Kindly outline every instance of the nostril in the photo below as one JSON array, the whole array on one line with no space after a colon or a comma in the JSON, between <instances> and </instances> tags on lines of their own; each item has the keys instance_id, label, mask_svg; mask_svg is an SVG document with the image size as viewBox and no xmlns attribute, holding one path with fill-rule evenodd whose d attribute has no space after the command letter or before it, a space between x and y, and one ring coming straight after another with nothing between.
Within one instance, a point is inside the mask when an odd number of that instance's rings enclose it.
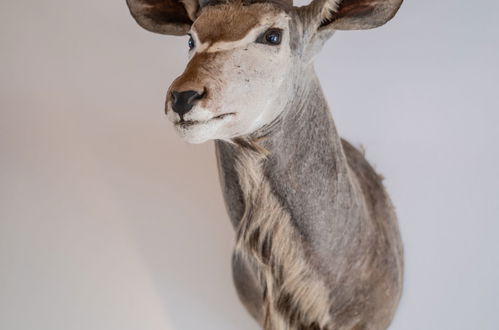
<instances>
[{"instance_id":1,"label":"nostril","mask_svg":"<svg viewBox=\"0 0 499 330\"><path fill-rule=\"evenodd\" d=\"M171 95L172 97L172 110L182 116L186 113L192 109L193 105L205 95L205 92L199 93L196 91L191 90L182 92L172 91Z\"/></svg>"},{"instance_id":2,"label":"nostril","mask_svg":"<svg viewBox=\"0 0 499 330\"><path fill-rule=\"evenodd\" d=\"M187 101L189 104L193 104L198 100L199 100L204 97L204 92L200 94L200 93L193 91L192 95L190 96L189 97Z\"/></svg>"},{"instance_id":3,"label":"nostril","mask_svg":"<svg viewBox=\"0 0 499 330\"><path fill-rule=\"evenodd\" d=\"M177 102L178 96L179 93L175 91L173 91L172 93L171 91L172 102L173 104Z\"/></svg>"}]
</instances>

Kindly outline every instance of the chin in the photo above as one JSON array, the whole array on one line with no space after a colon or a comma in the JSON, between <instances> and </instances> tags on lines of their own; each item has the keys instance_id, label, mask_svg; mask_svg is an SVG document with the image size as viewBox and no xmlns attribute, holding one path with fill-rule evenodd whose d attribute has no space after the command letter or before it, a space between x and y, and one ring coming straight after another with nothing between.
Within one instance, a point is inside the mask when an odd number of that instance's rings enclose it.
<instances>
[{"instance_id":1,"label":"chin","mask_svg":"<svg viewBox=\"0 0 499 330\"><path fill-rule=\"evenodd\" d=\"M223 134L220 134L221 127L217 123L213 123L210 122L206 123L198 123L194 124L190 123L182 124L175 124L176 131L183 141L193 144L200 144L210 140L220 139L224 138Z\"/></svg>"},{"instance_id":2,"label":"chin","mask_svg":"<svg viewBox=\"0 0 499 330\"><path fill-rule=\"evenodd\" d=\"M180 138L186 142L193 144L200 144L213 139L213 132L210 130L205 128L191 127L183 127L175 124L175 129Z\"/></svg>"},{"instance_id":3,"label":"chin","mask_svg":"<svg viewBox=\"0 0 499 330\"><path fill-rule=\"evenodd\" d=\"M233 114L229 116L222 116L206 121L194 121L176 122L174 125L177 134L185 141L192 144L200 144L210 140L227 140L234 136L232 131L234 127Z\"/></svg>"}]
</instances>

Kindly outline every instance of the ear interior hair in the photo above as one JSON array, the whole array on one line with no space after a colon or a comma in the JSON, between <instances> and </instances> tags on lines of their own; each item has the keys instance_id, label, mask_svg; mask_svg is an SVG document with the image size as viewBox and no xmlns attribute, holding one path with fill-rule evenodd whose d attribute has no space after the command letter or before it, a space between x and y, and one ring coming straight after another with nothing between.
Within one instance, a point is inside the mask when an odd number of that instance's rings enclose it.
<instances>
[{"instance_id":1,"label":"ear interior hair","mask_svg":"<svg viewBox=\"0 0 499 330\"><path fill-rule=\"evenodd\" d=\"M198 11L199 6L196 0L127 0L127 4L132 15L140 26L152 32L163 34L176 35L184 35L189 31L190 27L195 19Z\"/></svg>"},{"instance_id":2,"label":"ear interior hair","mask_svg":"<svg viewBox=\"0 0 499 330\"><path fill-rule=\"evenodd\" d=\"M331 28L337 30L358 30L375 28L385 24L394 17L401 5L403 0L327 0L322 2L322 6L320 14L320 21L319 28ZM315 2L322 0L315 0Z\"/></svg>"},{"instance_id":3,"label":"ear interior hair","mask_svg":"<svg viewBox=\"0 0 499 330\"><path fill-rule=\"evenodd\" d=\"M197 0L180 0L181 4L182 2L188 15L192 22L194 22L196 19L198 15L199 9L199 4Z\"/></svg>"}]
</instances>

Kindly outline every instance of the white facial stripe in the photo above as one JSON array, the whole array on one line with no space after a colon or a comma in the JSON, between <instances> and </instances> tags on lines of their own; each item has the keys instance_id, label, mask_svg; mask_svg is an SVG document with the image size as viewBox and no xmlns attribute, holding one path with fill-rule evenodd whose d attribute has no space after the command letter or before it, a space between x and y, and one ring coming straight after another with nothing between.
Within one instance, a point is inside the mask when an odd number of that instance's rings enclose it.
<instances>
[{"instance_id":1,"label":"white facial stripe","mask_svg":"<svg viewBox=\"0 0 499 330\"><path fill-rule=\"evenodd\" d=\"M234 41L222 41L216 42L210 45L208 42L202 43L197 45L196 50L197 54L198 53L206 52L211 53L220 51L224 51L240 47L252 42L256 39L263 30L262 25L258 25L253 28L242 38L238 40ZM191 33L195 35L195 31L196 30L192 29ZM199 41L196 34L195 41Z\"/></svg>"},{"instance_id":2,"label":"white facial stripe","mask_svg":"<svg viewBox=\"0 0 499 330\"><path fill-rule=\"evenodd\" d=\"M190 32L194 39L197 45L196 50L197 53L206 52L210 53L229 50L244 46L245 45L255 41L259 35L267 29L272 27L273 21L277 20L273 17L265 16L261 18L261 22L250 30L248 32L244 37L238 40L234 41L221 41L210 44L206 42L201 44L194 27L193 26ZM291 19L288 15L282 14L287 21Z\"/></svg>"},{"instance_id":3,"label":"white facial stripe","mask_svg":"<svg viewBox=\"0 0 499 330\"><path fill-rule=\"evenodd\" d=\"M196 48L196 52L199 53L206 51L206 50L209 46L209 44L207 43L202 43L201 45L199 42Z\"/></svg>"},{"instance_id":4,"label":"white facial stripe","mask_svg":"<svg viewBox=\"0 0 499 330\"><path fill-rule=\"evenodd\" d=\"M262 32L263 29L261 25L259 25L250 30L242 39L235 41L231 41L229 42L225 41L217 42L207 49L206 48L206 52L215 52L233 49L243 46L255 41Z\"/></svg>"}]
</instances>

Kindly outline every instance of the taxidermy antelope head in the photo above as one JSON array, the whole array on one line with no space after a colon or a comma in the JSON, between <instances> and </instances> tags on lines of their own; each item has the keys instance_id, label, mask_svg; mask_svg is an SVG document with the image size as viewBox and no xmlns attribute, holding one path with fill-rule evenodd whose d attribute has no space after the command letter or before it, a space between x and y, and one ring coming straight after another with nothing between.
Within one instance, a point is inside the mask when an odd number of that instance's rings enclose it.
<instances>
[{"instance_id":1,"label":"taxidermy antelope head","mask_svg":"<svg viewBox=\"0 0 499 330\"><path fill-rule=\"evenodd\" d=\"M313 68L314 57L336 30L355 30L375 28L388 22L399 9L403 0L315 0L307 6L295 7L289 0L138 0L126 0L132 15L141 26L153 32L174 35L188 35L189 61L185 70L172 84L167 93L166 114L182 138L191 143L215 140L222 188L228 212L236 232L236 245L232 261L234 280L241 301L265 330L297 329L331 330L336 329L386 329L392 320L401 295L403 266L402 247L394 210L380 178L357 149L339 137Z\"/></svg>"}]
</instances>

